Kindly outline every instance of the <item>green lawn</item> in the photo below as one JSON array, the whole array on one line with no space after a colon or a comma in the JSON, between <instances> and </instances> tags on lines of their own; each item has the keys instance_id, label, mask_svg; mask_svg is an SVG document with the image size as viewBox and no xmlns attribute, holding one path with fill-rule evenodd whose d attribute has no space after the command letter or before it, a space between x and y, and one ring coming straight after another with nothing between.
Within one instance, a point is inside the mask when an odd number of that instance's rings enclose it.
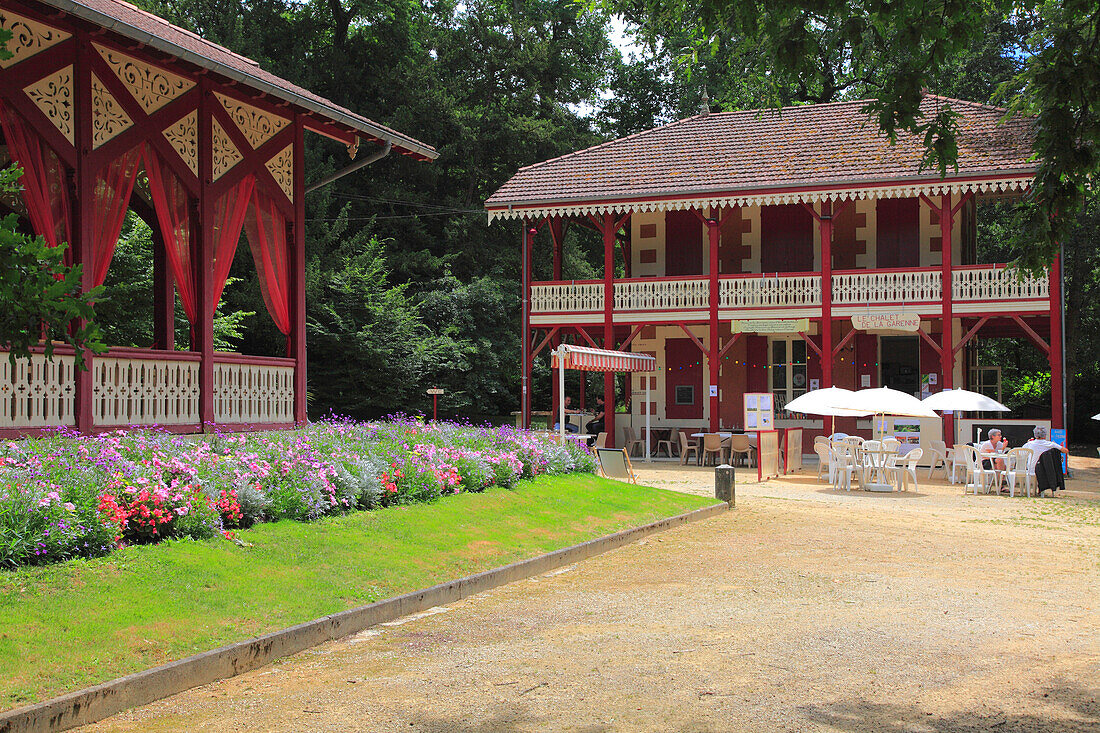
<instances>
[{"instance_id":1,"label":"green lawn","mask_svg":"<svg viewBox=\"0 0 1100 733\"><path fill-rule=\"evenodd\" d=\"M206 542L182 541L128 548L97 560L79 560L53 566L0 572L0 709L20 706L294 624L459 577L711 504L714 500L581 475L569 475L522 482L516 489L448 497L435 503L364 512L307 523L286 521L258 526L238 534L247 547L222 540Z\"/></svg>"}]
</instances>

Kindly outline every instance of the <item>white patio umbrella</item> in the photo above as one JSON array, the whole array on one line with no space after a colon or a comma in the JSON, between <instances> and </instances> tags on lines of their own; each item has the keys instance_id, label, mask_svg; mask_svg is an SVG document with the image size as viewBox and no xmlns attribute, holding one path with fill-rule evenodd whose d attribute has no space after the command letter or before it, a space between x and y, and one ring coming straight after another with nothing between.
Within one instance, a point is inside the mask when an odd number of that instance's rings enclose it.
<instances>
[{"instance_id":1,"label":"white patio umbrella","mask_svg":"<svg viewBox=\"0 0 1100 733\"><path fill-rule=\"evenodd\" d=\"M1100 413L1096 414L1098 415L1091 416L1093 417L1090 419L1096 420L1100 420Z\"/></svg>"},{"instance_id":2,"label":"white patio umbrella","mask_svg":"<svg viewBox=\"0 0 1100 733\"><path fill-rule=\"evenodd\" d=\"M922 417L937 418L935 411L913 396L887 387L858 390L847 397L841 396L833 402L834 407L860 411L865 414L886 415L905 417Z\"/></svg>"},{"instance_id":3,"label":"white patio umbrella","mask_svg":"<svg viewBox=\"0 0 1100 733\"><path fill-rule=\"evenodd\" d=\"M937 411L985 411L1008 412L1009 408L1001 403L983 394L963 389L949 389L931 395L923 400L923 404Z\"/></svg>"},{"instance_id":4,"label":"white patio umbrella","mask_svg":"<svg viewBox=\"0 0 1100 733\"><path fill-rule=\"evenodd\" d=\"M807 392L783 406L786 411L807 414L838 417L863 417L873 413L867 411L855 410L835 406L840 402L851 397L855 393L847 389L835 387L828 387Z\"/></svg>"}]
</instances>

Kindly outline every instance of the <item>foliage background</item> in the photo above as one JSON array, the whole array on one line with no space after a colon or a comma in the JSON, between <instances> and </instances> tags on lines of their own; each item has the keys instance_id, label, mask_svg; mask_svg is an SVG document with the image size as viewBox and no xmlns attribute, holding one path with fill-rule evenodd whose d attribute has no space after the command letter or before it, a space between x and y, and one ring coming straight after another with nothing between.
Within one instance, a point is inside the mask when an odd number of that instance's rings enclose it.
<instances>
[{"instance_id":1,"label":"foliage background","mask_svg":"<svg viewBox=\"0 0 1100 733\"><path fill-rule=\"evenodd\" d=\"M888 76L899 72L896 58L864 56L854 65L844 30L823 25L813 72L783 78L769 75L761 46L728 35L700 47L686 27L665 26L658 37L628 29L625 38L638 44L624 53L623 22L570 0L394 0L220 0L140 0L148 9L259 61L266 68L337 102L438 147L440 159L428 165L394 155L307 196L307 288L311 413L335 410L359 417L430 408L424 389L443 386L447 411L468 416L504 415L517 408L519 387L519 226L487 223L481 202L520 167L698 112L704 88L714 110L865 98L878 94ZM1090 199L1065 240L1066 338L1072 428L1079 440L1098 439L1088 415L1100 411L1096 295L1100 202ZM1004 14L996 4L976 4L981 43L952 49L926 84L931 92L995 104L1021 87L1023 66L1038 23L1035 13ZM107 290L115 302L101 310L107 342L149 344L148 232L135 220L125 233ZM247 247L240 247L217 330L220 342L247 352L278 355L286 348L264 308ZM1006 402L1037 415L1049 409L1049 368L1028 342L987 339L978 346L981 363L1003 366ZM979 260L1010 261L1032 247L1022 215L1011 204L993 203L980 208ZM594 277L603 266L598 240L584 229L574 228L565 241L565 278ZM348 164L346 152L335 142L307 135L307 183ZM549 249L542 233L535 254L535 278L549 278ZM549 374L541 363L535 371L535 405L548 404ZM181 318L176 340L186 344L186 327ZM629 16L632 2L614 4Z\"/></svg>"}]
</instances>

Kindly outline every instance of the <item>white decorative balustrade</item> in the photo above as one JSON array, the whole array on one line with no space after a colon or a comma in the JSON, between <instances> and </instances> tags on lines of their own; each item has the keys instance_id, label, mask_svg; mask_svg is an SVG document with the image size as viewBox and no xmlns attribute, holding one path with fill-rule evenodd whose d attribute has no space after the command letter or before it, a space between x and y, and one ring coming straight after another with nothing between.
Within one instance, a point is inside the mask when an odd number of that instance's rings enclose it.
<instances>
[{"instance_id":1,"label":"white decorative balustrade","mask_svg":"<svg viewBox=\"0 0 1100 733\"><path fill-rule=\"evenodd\" d=\"M181 353L172 358L173 352L144 352L127 355L116 355L112 353L94 358L92 364L93 424L99 426L150 425L197 425L199 421L199 356Z\"/></svg>"},{"instance_id":2,"label":"white decorative balustrade","mask_svg":"<svg viewBox=\"0 0 1100 733\"><path fill-rule=\"evenodd\" d=\"M885 303L930 303L942 301L942 283L941 272L937 267L918 270L872 270L854 273L850 272L834 274L832 280L832 295L834 305L863 305Z\"/></svg>"},{"instance_id":3,"label":"white decorative balustrade","mask_svg":"<svg viewBox=\"0 0 1100 733\"><path fill-rule=\"evenodd\" d=\"M215 359L214 376L214 418L217 423L236 424L249 423L282 424L294 422L294 366L292 360L237 357L218 355Z\"/></svg>"},{"instance_id":4,"label":"white decorative balustrade","mask_svg":"<svg viewBox=\"0 0 1100 733\"><path fill-rule=\"evenodd\" d=\"M74 357L70 354L54 353L51 361L42 354L34 354L28 359L18 359L13 366L8 357L8 351L0 351L0 428L37 428L70 425L74 424L75 377Z\"/></svg>"},{"instance_id":5,"label":"white decorative balustrade","mask_svg":"<svg viewBox=\"0 0 1100 733\"><path fill-rule=\"evenodd\" d=\"M817 306L821 303L819 275L765 276L724 278L720 280L720 307L724 309L749 308L793 307Z\"/></svg>"},{"instance_id":6,"label":"white decorative balustrade","mask_svg":"<svg viewBox=\"0 0 1100 733\"><path fill-rule=\"evenodd\" d=\"M533 284L531 290L531 313L539 313L602 312L604 307L603 284L590 282L555 282L549 283Z\"/></svg>"},{"instance_id":7,"label":"white decorative balustrade","mask_svg":"<svg viewBox=\"0 0 1100 733\"><path fill-rule=\"evenodd\" d=\"M967 267L954 270L952 276L952 295L954 300L962 302L987 301L998 303L1027 300L1045 300L1049 298L1049 280L1045 278L1022 277L1015 271L1000 267Z\"/></svg>"},{"instance_id":8,"label":"white decorative balustrade","mask_svg":"<svg viewBox=\"0 0 1100 733\"><path fill-rule=\"evenodd\" d=\"M671 310L706 309L709 304L709 287L707 279L688 279L680 280L647 278L645 279L621 280L615 283L615 294L614 305L616 310L630 311L645 310Z\"/></svg>"}]
</instances>

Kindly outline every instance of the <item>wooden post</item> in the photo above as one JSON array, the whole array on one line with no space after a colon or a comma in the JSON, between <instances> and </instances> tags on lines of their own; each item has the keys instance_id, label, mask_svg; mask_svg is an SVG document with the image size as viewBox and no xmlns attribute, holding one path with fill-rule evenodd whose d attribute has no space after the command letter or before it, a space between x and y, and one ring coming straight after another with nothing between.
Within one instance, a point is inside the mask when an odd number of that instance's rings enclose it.
<instances>
[{"instance_id":1,"label":"wooden post","mask_svg":"<svg viewBox=\"0 0 1100 733\"><path fill-rule=\"evenodd\" d=\"M213 265L215 247L214 232L214 219L215 209L211 191L213 163L212 152L212 119L210 106L215 103L205 77L199 77L200 92L198 115L198 137L199 203L198 216L199 224L193 243L198 251L193 251L196 275L195 280L198 297L198 312L194 326L196 343L193 348L200 353L199 374L199 411L201 428L204 432L212 429L215 417L214 404L213 315L217 304L214 300Z\"/></svg>"},{"instance_id":2,"label":"wooden post","mask_svg":"<svg viewBox=\"0 0 1100 733\"><path fill-rule=\"evenodd\" d=\"M562 262L564 230L563 220L559 215L549 219L549 229L551 238L553 262L552 277L553 281L560 281L562 276ZM560 401L564 398L562 383L560 379L552 379L552 390L551 413L556 415ZM554 335L549 344L552 353L562 344L560 335ZM581 410L583 408L583 395L580 399Z\"/></svg>"},{"instance_id":3,"label":"wooden post","mask_svg":"<svg viewBox=\"0 0 1100 733\"><path fill-rule=\"evenodd\" d=\"M1049 360L1051 371L1051 429L1065 429L1064 369L1062 308L1061 253L1054 258L1049 271L1050 325Z\"/></svg>"},{"instance_id":4,"label":"wooden post","mask_svg":"<svg viewBox=\"0 0 1100 733\"><path fill-rule=\"evenodd\" d=\"M294 381L294 420L296 425L303 425L308 421L307 408L307 354L306 331L305 263L305 235L304 132L303 115L296 112L294 120L295 133L293 145L293 204L295 217L289 245L291 249L289 260L292 286L290 307L291 317L290 351L288 355L295 360Z\"/></svg>"},{"instance_id":5,"label":"wooden post","mask_svg":"<svg viewBox=\"0 0 1100 733\"><path fill-rule=\"evenodd\" d=\"M90 47L85 33L77 32L77 40L73 95L74 140L76 157L73 237L72 248L72 263L82 265L82 290L86 292L93 288L93 267L92 250L94 234L94 189L95 173L88 159L92 151L92 119ZM86 349L83 355L85 369L75 373L75 391L74 408L75 428L82 434L91 433L93 426L93 355Z\"/></svg>"},{"instance_id":6,"label":"wooden post","mask_svg":"<svg viewBox=\"0 0 1100 733\"><path fill-rule=\"evenodd\" d=\"M615 244L616 244L615 217L611 212L603 215L602 229L604 248L604 328L603 349L615 349L613 314L614 304ZM605 428L607 435L606 447L616 447L615 427L615 374L611 372L604 372Z\"/></svg>"},{"instance_id":7,"label":"wooden post","mask_svg":"<svg viewBox=\"0 0 1100 733\"><path fill-rule=\"evenodd\" d=\"M952 286L952 228L953 218L951 193L946 193L941 196L939 216L941 232L941 261L942 299L941 311L942 317L941 375L942 389L953 389L954 353ZM951 448L955 438L954 415L944 415L944 439Z\"/></svg>"},{"instance_id":8,"label":"wooden post","mask_svg":"<svg viewBox=\"0 0 1100 733\"><path fill-rule=\"evenodd\" d=\"M524 218L524 231L521 243L521 286L522 290L521 299L521 401L521 428L531 429L531 341L530 330L531 252L536 229L532 222Z\"/></svg>"},{"instance_id":9,"label":"wooden post","mask_svg":"<svg viewBox=\"0 0 1100 733\"><path fill-rule=\"evenodd\" d=\"M153 311L154 349L171 350L175 349L175 294L173 277L168 263L164 240L158 225L152 229L153 251L153 296L154 306Z\"/></svg>"},{"instance_id":10,"label":"wooden post","mask_svg":"<svg viewBox=\"0 0 1100 733\"><path fill-rule=\"evenodd\" d=\"M710 393L709 400L709 431L718 432L720 425L720 409L717 388L719 381L719 323L718 314L720 295L719 272L719 239L720 231L718 217L712 207L711 216L705 220L708 233L709 255L709 291L708 295L709 315L709 329L707 358L709 379L708 389Z\"/></svg>"},{"instance_id":11,"label":"wooden post","mask_svg":"<svg viewBox=\"0 0 1100 733\"><path fill-rule=\"evenodd\" d=\"M821 294L821 351L819 358L821 362L821 387L825 388L833 386L832 375L833 360L831 307L832 303L831 282L831 240L833 229L831 200L822 201L822 210L819 223L821 246L820 290Z\"/></svg>"}]
</instances>

